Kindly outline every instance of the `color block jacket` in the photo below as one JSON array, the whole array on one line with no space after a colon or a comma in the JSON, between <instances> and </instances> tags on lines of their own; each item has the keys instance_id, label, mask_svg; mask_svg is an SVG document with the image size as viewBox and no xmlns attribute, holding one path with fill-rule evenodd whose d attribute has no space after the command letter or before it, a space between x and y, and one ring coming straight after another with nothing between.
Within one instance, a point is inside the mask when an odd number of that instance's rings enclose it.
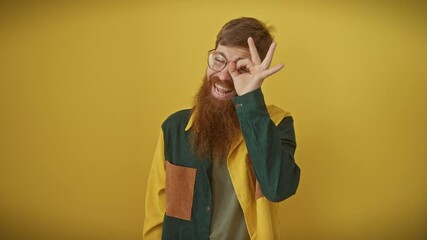
<instances>
[{"instance_id":1,"label":"color block jacket","mask_svg":"<svg viewBox=\"0 0 427 240\"><path fill-rule=\"evenodd\" d=\"M269 240L276 239L282 239L278 209L278 203L294 194L299 183L300 171L294 160L296 143L292 117L289 113L271 105L266 107L262 93L260 89L244 95L234 97L233 101L235 105L242 133L237 142L232 146L227 159L227 163L230 176L238 200L241 206L251 239ZM209 159L198 159L193 155L189 141L189 130L192 125L191 110L182 110L171 115L162 125L162 129L151 168L147 186L145 216L143 237L147 240L170 239L195 239L200 240L209 239L212 199L210 183L212 164Z\"/></svg>"}]
</instances>

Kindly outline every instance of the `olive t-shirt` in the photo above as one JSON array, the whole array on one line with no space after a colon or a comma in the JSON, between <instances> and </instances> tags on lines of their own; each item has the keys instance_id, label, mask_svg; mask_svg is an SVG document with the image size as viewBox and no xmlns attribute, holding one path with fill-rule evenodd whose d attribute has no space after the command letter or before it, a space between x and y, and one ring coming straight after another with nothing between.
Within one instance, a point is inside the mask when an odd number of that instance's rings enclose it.
<instances>
[{"instance_id":1,"label":"olive t-shirt","mask_svg":"<svg viewBox=\"0 0 427 240\"><path fill-rule=\"evenodd\" d=\"M213 196L212 213L212 219L209 239L214 240L250 240L244 218L243 212L237 199L231 180L227 166L226 161L221 161L213 160L212 177L212 192Z\"/></svg>"}]
</instances>

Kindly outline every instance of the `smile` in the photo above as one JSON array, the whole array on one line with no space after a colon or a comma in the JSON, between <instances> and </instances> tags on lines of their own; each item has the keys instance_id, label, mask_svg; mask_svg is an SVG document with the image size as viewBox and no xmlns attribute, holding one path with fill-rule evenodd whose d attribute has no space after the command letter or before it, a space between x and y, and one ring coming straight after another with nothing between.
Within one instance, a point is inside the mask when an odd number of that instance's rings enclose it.
<instances>
[{"instance_id":1,"label":"smile","mask_svg":"<svg viewBox=\"0 0 427 240\"><path fill-rule=\"evenodd\" d=\"M231 97L235 95L235 93L234 89L226 87L218 83L215 83L213 86L213 94L216 98L221 99L226 99Z\"/></svg>"}]
</instances>

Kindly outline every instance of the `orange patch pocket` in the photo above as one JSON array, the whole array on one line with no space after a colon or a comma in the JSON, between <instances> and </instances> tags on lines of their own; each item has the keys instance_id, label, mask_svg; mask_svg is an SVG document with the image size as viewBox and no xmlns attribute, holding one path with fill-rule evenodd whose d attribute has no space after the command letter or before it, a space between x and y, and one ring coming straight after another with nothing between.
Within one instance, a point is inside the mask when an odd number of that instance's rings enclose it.
<instances>
[{"instance_id":1,"label":"orange patch pocket","mask_svg":"<svg viewBox=\"0 0 427 240\"><path fill-rule=\"evenodd\" d=\"M197 169L187 167L179 166L173 164L168 161L166 161L166 203L166 215L173 217L182 219L187 220L191 220L191 214L193 202L194 190L196 174Z\"/></svg>"}]
</instances>

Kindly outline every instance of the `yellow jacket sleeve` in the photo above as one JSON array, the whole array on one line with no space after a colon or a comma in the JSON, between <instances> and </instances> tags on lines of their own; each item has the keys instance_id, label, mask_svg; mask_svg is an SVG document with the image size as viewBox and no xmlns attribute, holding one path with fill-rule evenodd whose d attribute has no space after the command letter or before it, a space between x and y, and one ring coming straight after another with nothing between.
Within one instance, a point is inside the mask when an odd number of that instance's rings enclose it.
<instances>
[{"instance_id":1,"label":"yellow jacket sleeve","mask_svg":"<svg viewBox=\"0 0 427 240\"><path fill-rule=\"evenodd\" d=\"M165 165L163 132L161 130L160 136L158 141L149 175L147 186L145 206L145 215L143 231L143 239L148 240L159 240L162 236L162 232L163 222L165 211Z\"/></svg>"}]
</instances>

